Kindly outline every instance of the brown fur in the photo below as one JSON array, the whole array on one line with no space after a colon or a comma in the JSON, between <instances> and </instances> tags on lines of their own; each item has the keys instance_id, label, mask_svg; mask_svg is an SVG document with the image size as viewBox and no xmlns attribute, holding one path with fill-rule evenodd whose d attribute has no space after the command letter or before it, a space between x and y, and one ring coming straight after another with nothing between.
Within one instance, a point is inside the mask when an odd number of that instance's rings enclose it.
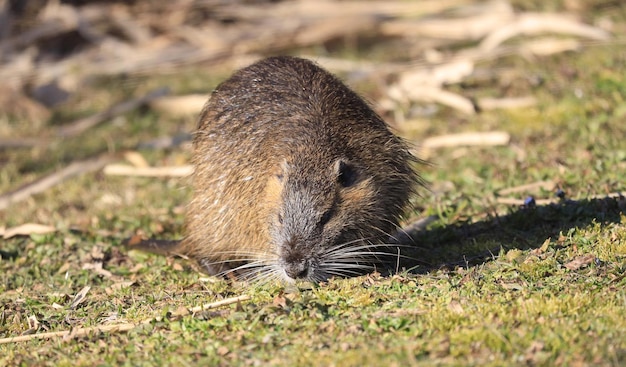
<instances>
[{"instance_id":1,"label":"brown fur","mask_svg":"<svg viewBox=\"0 0 626 367\"><path fill-rule=\"evenodd\" d=\"M334 275L351 275L350 264L364 262L363 250L346 255L347 261L325 253L335 245L347 250L356 246L384 243L395 229L419 178L410 167L414 160L403 141L392 134L384 123L365 102L336 78L309 61L291 57L272 57L256 63L237 72L217 88L201 113L194 141L194 157L193 198L188 207L186 236L176 250L199 261L209 273L216 274L253 261L260 261L258 268L260 273L269 268L267 276L304 279L319 281ZM337 261L346 263L346 270L328 265Z\"/></svg>"}]
</instances>

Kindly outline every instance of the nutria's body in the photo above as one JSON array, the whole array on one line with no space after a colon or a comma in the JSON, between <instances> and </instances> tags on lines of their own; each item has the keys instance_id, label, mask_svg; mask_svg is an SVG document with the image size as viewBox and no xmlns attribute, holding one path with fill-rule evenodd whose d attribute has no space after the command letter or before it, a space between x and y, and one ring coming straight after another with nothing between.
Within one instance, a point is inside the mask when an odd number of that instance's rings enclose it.
<instances>
[{"instance_id":1,"label":"nutria's body","mask_svg":"<svg viewBox=\"0 0 626 367\"><path fill-rule=\"evenodd\" d=\"M373 254L379 252L374 245L386 242L395 229L418 180L411 166L414 160L403 141L392 134L380 117L375 114L364 101L336 78L309 61L290 57L276 57L263 60L237 72L217 88L201 113L194 141L194 194L187 213L187 235L176 250L196 259L208 272L215 274L239 267L239 274L319 281L334 275L353 275L372 264Z\"/></svg>"}]
</instances>

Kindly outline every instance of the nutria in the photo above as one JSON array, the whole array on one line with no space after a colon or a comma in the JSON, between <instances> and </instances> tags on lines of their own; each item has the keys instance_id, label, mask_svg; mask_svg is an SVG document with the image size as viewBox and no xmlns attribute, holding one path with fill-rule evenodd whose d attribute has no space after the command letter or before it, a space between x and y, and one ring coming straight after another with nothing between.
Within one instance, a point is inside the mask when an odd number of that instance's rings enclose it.
<instances>
[{"instance_id":1,"label":"nutria","mask_svg":"<svg viewBox=\"0 0 626 367\"><path fill-rule=\"evenodd\" d=\"M332 276L351 276L372 269L397 225L419 180L412 166L415 160L402 140L391 133L384 121L355 93L335 77L310 61L293 57L271 57L240 70L217 87L201 113L193 144L194 152L193 198L188 207L185 238L179 243L172 241L142 241L143 247L158 246L151 251L182 253L196 260L209 274L225 274L233 272L244 278L322 281Z\"/></svg>"}]
</instances>

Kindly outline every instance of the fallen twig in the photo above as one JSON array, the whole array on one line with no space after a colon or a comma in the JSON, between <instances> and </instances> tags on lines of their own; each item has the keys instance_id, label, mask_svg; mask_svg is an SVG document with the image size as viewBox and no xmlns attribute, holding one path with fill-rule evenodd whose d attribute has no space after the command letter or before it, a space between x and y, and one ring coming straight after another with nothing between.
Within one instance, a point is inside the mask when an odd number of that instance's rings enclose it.
<instances>
[{"instance_id":1,"label":"fallen twig","mask_svg":"<svg viewBox=\"0 0 626 367\"><path fill-rule=\"evenodd\" d=\"M249 295L242 295L240 296L226 299L194 307L187 310L189 312L194 314L198 312L205 311L211 309L217 308L223 306L232 304L237 303L248 300L251 298ZM176 312L171 315L175 317L185 315L185 313Z\"/></svg>"},{"instance_id":2,"label":"fallen twig","mask_svg":"<svg viewBox=\"0 0 626 367\"><path fill-rule=\"evenodd\" d=\"M496 202L500 204L511 205L521 206L527 204L525 199L509 198L504 198L498 197L500 198L496 198ZM534 204L537 205L547 205L555 203L559 201L560 200L556 198L554 199L535 199Z\"/></svg>"},{"instance_id":3,"label":"fallen twig","mask_svg":"<svg viewBox=\"0 0 626 367\"><path fill-rule=\"evenodd\" d=\"M545 14L527 13L519 15L517 20L505 26L497 28L481 42L480 48L485 51L491 51L507 40L520 34L527 35L534 35L549 32L573 35L598 40L607 40L611 36L604 30L568 19L561 14Z\"/></svg>"},{"instance_id":4,"label":"fallen twig","mask_svg":"<svg viewBox=\"0 0 626 367\"><path fill-rule=\"evenodd\" d=\"M104 174L109 175L135 176L148 177L184 177L190 175L193 171L193 166L189 165L166 167L138 167L121 164L108 164L104 169Z\"/></svg>"},{"instance_id":5,"label":"fallen twig","mask_svg":"<svg viewBox=\"0 0 626 367\"><path fill-rule=\"evenodd\" d=\"M625 196L622 192L615 192L614 193L604 194L598 194L589 196L574 200L566 200L566 202L577 202L585 200L617 199L624 200ZM500 197L496 198L496 202L500 204L511 205L527 205L526 199L508 198L504 198ZM563 201L563 199L557 198L551 198L549 199L535 199L534 204L537 205L547 205L557 203Z\"/></svg>"},{"instance_id":6,"label":"fallen twig","mask_svg":"<svg viewBox=\"0 0 626 367\"><path fill-rule=\"evenodd\" d=\"M5 338L0 338L0 344L5 344L10 343L27 341L35 339L47 339L57 337L65 337L72 338L85 336L93 333L114 332L125 332L133 329L143 324L148 324L158 319L157 317L152 317L137 323L130 323L99 326L54 332L39 333ZM230 298L181 311L172 313L171 317L178 317L183 316L189 313L193 313L216 308L248 300L252 297L246 295Z\"/></svg>"},{"instance_id":7,"label":"fallen twig","mask_svg":"<svg viewBox=\"0 0 626 367\"><path fill-rule=\"evenodd\" d=\"M155 90L141 97L128 101L117 104L106 110L85 118L80 119L60 128L57 133L60 137L70 137L75 136L90 128L99 124L104 121L133 110L153 100L163 96L169 93L169 89L164 87Z\"/></svg>"},{"instance_id":8,"label":"fallen twig","mask_svg":"<svg viewBox=\"0 0 626 367\"><path fill-rule=\"evenodd\" d=\"M168 96L156 98L149 102L150 107L157 111L166 113L172 116L194 116L200 113L206 102L209 96L205 94L190 94L188 95Z\"/></svg>"},{"instance_id":9,"label":"fallen twig","mask_svg":"<svg viewBox=\"0 0 626 367\"><path fill-rule=\"evenodd\" d=\"M468 146L490 146L505 145L509 143L510 139L510 135L507 132L495 131L493 132L484 132L451 134L433 137L424 140L421 147L429 149L445 147Z\"/></svg>"},{"instance_id":10,"label":"fallen twig","mask_svg":"<svg viewBox=\"0 0 626 367\"><path fill-rule=\"evenodd\" d=\"M537 102L535 97L529 96L524 97L510 98L481 98L476 102L480 110L506 109L519 108L534 106Z\"/></svg>"},{"instance_id":11,"label":"fallen twig","mask_svg":"<svg viewBox=\"0 0 626 367\"><path fill-rule=\"evenodd\" d=\"M21 148L28 148L41 145L45 145L47 141L37 138L0 138L0 149Z\"/></svg>"},{"instance_id":12,"label":"fallen twig","mask_svg":"<svg viewBox=\"0 0 626 367\"><path fill-rule=\"evenodd\" d=\"M502 189L497 192L498 195L507 195L520 192L542 189L549 191L553 190L557 184L551 180L546 181L540 181L513 187Z\"/></svg>"},{"instance_id":13,"label":"fallen twig","mask_svg":"<svg viewBox=\"0 0 626 367\"><path fill-rule=\"evenodd\" d=\"M20 235L43 234L52 233L56 231L56 227L35 223L26 223L15 227L9 228L0 227L0 235L5 239Z\"/></svg>"},{"instance_id":14,"label":"fallen twig","mask_svg":"<svg viewBox=\"0 0 626 367\"><path fill-rule=\"evenodd\" d=\"M46 176L40 178L17 189L0 195L0 210L4 210L12 204L23 200L37 193L42 192L51 187L52 187L69 178L78 175L99 170L107 164L116 159L115 155L105 154L98 157L72 163L68 166L60 170Z\"/></svg>"},{"instance_id":15,"label":"fallen twig","mask_svg":"<svg viewBox=\"0 0 626 367\"><path fill-rule=\"evenodd\" d=\"M79 337L98 332L123 332L128 331L138 326L140 324L119 324L115 325L109 325L85 328L55 332L38 333L13 337L3 338L0 339L0 344L4 344L16 342L20 342L38 339L47 339L60 336L63 337L69 336L74 337Z\"/></svg>"}]
</instances>

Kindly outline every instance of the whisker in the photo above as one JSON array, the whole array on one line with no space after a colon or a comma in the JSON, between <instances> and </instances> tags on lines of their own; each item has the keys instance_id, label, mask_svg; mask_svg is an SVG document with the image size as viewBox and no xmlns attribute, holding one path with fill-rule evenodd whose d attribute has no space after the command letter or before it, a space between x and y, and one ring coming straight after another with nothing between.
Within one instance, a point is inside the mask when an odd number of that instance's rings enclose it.
<instances>
[{"instance_id":1,"label":"whisker","mask_svg":"<svg viewBox=\"0 0 626 367\"><path fill-rule=\"evenodd\" d=\"M375 245L369 244L365 244L363 245L355 246L337 249L332 252L325 252L324 255L328 254L329 255L357 252L368 253L385 252L387 251L360 251L363 250L378 250L382 248L387 248L388 246Z\"/></svg>"},{"instance_id":2,"label":"whisker","mask_svg":"<svg viewBox=\"0 0 626 367\"><path fill-rule=\"evenodd\" d=\"M369 227L381 233L397 242L399 242L399 240L393 235L392 234L385 231L378 227L371 225ZM393 225L394 227L398 227L396 226L398 225L390 220L385 220L387 219L383 220L386 221Z\"/></svg>"},{"instance_id":3,"label":"whisker","mask_svg":"<svg viewBox=\"0 0 626 367\"><path fill-rule=\"evenodd\" d=\"M360 272L343 269L328 269L324 271L328 274L337 276L341 277L352 276L356 276L363 275L363 272ZM372 269L367 269L370 270Z\"/></svg>"},{"instance_id":4,"label":"whisker","mask_svg":"<svg viewBox=\"0 0 626 367\"><path fill-rule=\"evenodd\" d=\"M325 253L329 253L336 250L347 247L355 243L362 242L368 240L365 238L359 238L354 240L353 240L336 245L329 248L324 251Z\"/></svg>"},{"instance_id":5,"label":"whisker","mask_svg":"<svg viewBox=\"0 0 626 367\"><path fill-rule=\"evenodd\" d=\"M243 275L242 278L247 281L253 283L257 285L264 285L276 280L280 278L280 276L274 267L270 265L271 266L266 266L259 269L259 271L253 272L249 272Z\"/></svg>"},{"instance_id":6,"label":"whisker","mask_svg":"<svg viewBox=\"0 0 626 367\"><path fill-rule=\"evenodd\" d=\"M349 266L344 266L347 264L337 263L329 263L328 265L323 268L319 268L325 270L339 269L344 270L351 271L350 269L364 270L371 269L374 267L370 265L359 265L353 264Z\"/></svg>"}]
</instances>

